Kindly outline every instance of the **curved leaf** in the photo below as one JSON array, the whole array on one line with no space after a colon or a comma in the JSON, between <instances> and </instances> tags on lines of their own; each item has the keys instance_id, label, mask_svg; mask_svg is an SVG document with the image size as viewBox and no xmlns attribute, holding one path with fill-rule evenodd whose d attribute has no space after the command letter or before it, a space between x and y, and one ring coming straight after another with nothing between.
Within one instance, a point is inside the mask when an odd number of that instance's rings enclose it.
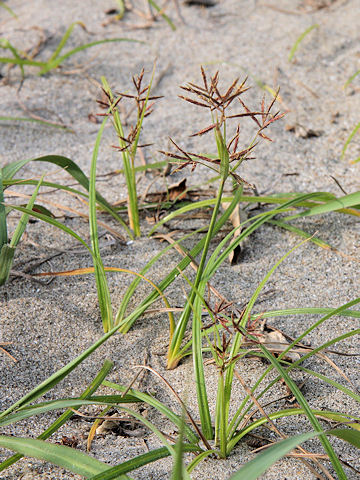
<instances>
[{"instance_id":1,"label":"curved leaf","mask_svg":"<svg viewBox=\"0 0 360 480\"><path fill-rule=\"evenodd\" d=\"M29 438L19 438L0 435L0 446L17 452L28 457L32 457L52 463L72 472L88 478L96 474L101 473L109 469L109 466L82 452L66 446L60 445L55 445L41 440Z\"/></svg>"}]
</instances>

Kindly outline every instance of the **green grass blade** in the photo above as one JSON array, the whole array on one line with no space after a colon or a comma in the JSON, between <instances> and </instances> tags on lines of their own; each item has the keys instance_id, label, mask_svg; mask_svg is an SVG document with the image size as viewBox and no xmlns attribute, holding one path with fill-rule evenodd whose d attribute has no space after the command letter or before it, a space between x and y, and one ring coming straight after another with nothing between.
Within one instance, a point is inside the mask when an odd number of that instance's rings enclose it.
<instances>
[{"instance_id":1,"label":"green grass blade","mask_svg":"<svg viewBox=\"0 0 360 480\"><path fill-rule=\"evenodd\" d=\"M297 202L300 202L309 198L312 198L317 196L316 192L315 194L307 194L299 196L272 210L259 215L248 221L254 220L252 224L244 230L241 233L226 249L224 249L217 259L211 259L211 262L209 262L209 267L207 271L207 280L209 280L214 273L219 267L228 257L229 255L241 242L245 238L267 221L277 214L280 213L289 207L297 204Z\"/></svg>"},{"instance_id":2,"label":"green grass blade","mask_svg":"<svg viewBox=\"0 0 360 480\"><path fill-rule=\"evenodd\" d=\"M277 310L272 310L262 313L262 318L271 318L279 316L303 315L324 314L330 313L335 310L332 308L318 308L300 308ZM345 310L338 314L338 315L355 318L360 318L360 311L350 310ZM193 340L189 340L182 349L182 352L185 356L185 352L190 349ZM214 327L209 327L211 328L205 330L202 334L203 336L211 334L214 330ZM251 314L250 319L251 321L255 320L258 316L257 312L256 314Z\"/></svg>"},{"instance_id":3,"label":"green grass blade","mask_svg":"<svg viewBox=\"0 0 360 480\"><path fill-rule=\"evenodd\" d=\"M176 27L169 17L164 13L162 8L161 8L156 4L154 0L148 0L148 3L158 11L166 22L169 24L170 28L174 31L176 30Z\"/></svg>"},{"instance_id":4,"label":"green grass blade","mask_svg":"<svg viewBox=\"0 0 360 480\"><path fill-rule=\"evenodd\" d=\"M13 64L18 64L23 71L23 65L35 66L40 67L41 67L47 64L45 62L41 62L25 59L19 58L13 57L15 58L5 57L0 57L0 63Z\"/></svg>"},{"instance_id":5,"label":"green grass blade","mask_svg":"<svg viewBox=\"0 0 360 480\"><path fill-rule=\"evenodd\" d=\"M156 230L162 225L170 221L180 215L182 215L196 209L205 208L209 207L215 204L216 199L208 199L210 200L205 200L188 204L167 215L156 224L149 232L149 236L153 235ZM227 198L222 201L232 201L233 197L231 199Z\"/></svg>"},{"instance_id":6,"label":"green grass blade","mask_svg":"<svg viewBox=\"0 0 360 480\"><path fill-rule=\"evenodd\" d=\"M217 452L214 450L207 450L203 452L202 452L198 455L189 463L187 467L187 471L190 473L207 457Z\"/></svg>"},{"instance_id":7,"label":"green grass blade","mask_svg":"<svg viewBox=\"0 0 360 480\"><path fill-rule=\"evenodd\" d=\"M356 318L360 318L360 311L356 310L350 310L346 309L336 314L334 314L334 308L326 308L309 307L305 308L298 308L278 310L271 310L266 312L262 314L263 318L269 318L279 316L298 315L302 315L306 314L310 315L317 314L327 314L331 313L332 315L337 315ZM258 314L251 315L251 319L255 319Z\"/></svg>"},{"instance_id":8,"label":"green grass blade","mask_svg":"<svg viewBox=\"0 0 360 480\"><path fill-rule=\"evenodd\" d=\"M311 235L304 231L285 222L277 220L269 220L267 223L274 225L289 231L299 236L304 238L309 239L309 241L322 248L329 250L333 250L333 247L320 239Z\"/></svg>"},{"instance_id":9,"label":"green grass blade","mask_svg":"<svg viewBox=\"0 0 360 480\"><path fill-rule=\"evenodd\" d=\"M211 240L216 233L216 221L222 199L222 195L226 179L227 178L222 178L217 197L217 201L214 207L202 250L201 257L198 267L194 283L194 287L191 292L188 300L177 324L169 346L167 367L171 369L176 367L180 359L179 354L188 322L190 317L193 304L196 296L196 292L202 279L206 263L206 259L208 252Z\"/></svg>"},{"instance_id":10,"label":"green grass blade","mask_svg":"<svg viewBox=\"0 0 360 480\"><path fill-rule=\"evenodd\" d=\"M97 224L96 209L96 167L99 148L102 136L108 117L105 117L98 132L94 148L91 166L89 192L89 215L90 235L93 252L95 259L94 266L99 305L103 327L105 334L114 327L111 299L104 267L101 257L99 245Z\"/></svg>"},{"instance_id":11,"label":"green grass blade","mask_svg":"<svg viewBox=\"0 0 360 480\"><path fill-rule=\"evenodd\" d=\"M1 413L0 414L0 419L5 417L15 410L20 408L34 401L55 386L80 364L99 347L109 339L112 335L118 331L119 327L115 327L109 332L104 335L92 345L73 360L57 371L52 375L42 382L30 392L25 395L10 407Z\"/></svg>"},{"instance_id":12,"label":"green grass blade","mask_svg":"<svg viewBox=\"0 0 360 480\"><path fill-rule=\"evenodd\" d=\"M344 89L360 74L360 70L358 70L352 75L351 75L345 83L343 87Z\"/></svg>"},{"instance_id":13,"label":"green grass blade","mask_svg":"<svg viewBox=\"0 0 360 480\"><path fill-rule=\"evenodd\" d=\"M10 414L0 420L0 426L3 427L17 422L33 416L60 409L78 408L84 405L109 405L111 406L115 404L130 403L138 402L139 400L135 397L131 395L125 395L124 397L116 396L102 396L92 397L87 399L75 398L64 399L45 402L19 409L16 413Z\"/></svg>"},{"instance_id":14,"label":"green grass blade","mask_svg":"<svg viewBox=\"0 0 360 480\"><path fill-rule=\"evenodd\" d=\"M24 79L24 70L23 66L22 59L18 51L8 40L4 39L0 39L0 47L5 49L9 49L13 54L15 59L19 62L20 62L19 65L21 71L22 79Z\"/></svg>"},{"instance_id":15,"label":"green grass blade","mask_svg":"<svg viewBox=\"0 0 360 480\"><path fill-rule=\"evenodd\" d=\"M14 232L10 242L10 247L16 248L26 228L29 218L28 214L24 213L21 217L19 222ZM37 196L41 185L43 180L43 176L38 183L26 207L28 210L32 210Z\"/></svg>"},{"instance_id":16,"label":"green grass blade","mask_svg":"<svg viewBox=\"0 0 360 480\"><path fill-rule=\"evenodd\" d=\"M162 443L169 451L174 457L175 452L174 448L168 441L164 434L153 424L143 416L139 413L129 408L122 406L121 405L121 409L138 420L146 426L149 430L155 434Z\"/></svg>"},{"instance_id":17,"label":"green grass blade","mask_svg":"<svg viewBox=\"0 0 360 480\"><path fill-rule=\"evenodd\" d=\"M284 355L307 335L317 328L328 319L336 315L342 314L342 312L347 310L348 308L360 303L360 297L359 297L337 308L332 310L312 325L304 332L299 336L279 355L279 359L283 358Z\"/></svg>"},{"instance_id":18,"label":"green grass blade","mask_svg":"<svg viewBox=\"0 0 360 480\"><path fill-rule=\"evenodd\" d=\"M26 228L28 222L29 216L28 214L24 213L21 218L13 234L9 245L6 244L2 245L0 256L0 286L6 283L9 276L15 252L17 246ZM27 205L26 209L32 210L42 182L42 177L36 187ZM6 224L5 226L5 235L6 233ZM4 208L4 205L1 206Z\"/></svg>"},{"instance_id":19,"label":"green grass blade","mask_svg":"<svg viewBox=\"0 0 360 480\"><path fill-rule=\"evenodd\" d=\"M301 366L297 365L296 368L325 382L346 394L347 395L352 398L360 404L360 395L357 394L351 390L339 383L319 373ZM339 339L336 340L339 341Z\"/></svg>"},{"instance_id":20,"label":"green grass blade","mask_svg":"<svg viewBox=\"0 0 360 480\"><path fill-rule=\"evenodd\" d=\"M267 423L269 418L274 421L281 418L285 418L293 416L302 415L306 414L302 408L293 408L280 410L268 414L268 418L265 417L261 417L255 420L250 424L248 425L234 436L232 438L229 443L229 451L231 451L234 447L244 436L253 431L257 428ZM348 423L350 419L355 421L353 422L359 422L360 418L349 415L345 415L337 412L321 410L313 410L313 414L321 418L323 418L339 423L339 422Z\"/></svg>"},{"instance_id":21,"label":"green grass blade","mask_svg":"<svg viewBox=\"0 0 360 480\"><path fill-rule=\"evenodd\" d=\"M316 436L317 432L311 432L294 436L278 442L265 450L265 451L259 454L252 460L248 462L235 473L231 476L229 480L255 480L261 476L267 469L300 444Z\"/></svg>"},{"instance_id":22,"label":"green grass blade","mask_svg":"<svg viewBox=\"0 0 360 480\"><path fill-rule=\"evenodd\" d=\"M88 194L81 191L68 186L52 182L43 181L42 184L43 187L48 187L59 190L63 190L83 197L88 199ZM4 187L14 186L21 185L37 185L38 181L30 179L23 179L16 178L4 181L3 183Z\"/></svg>"},{"instance_id":23,"label":"green grass blade","mask_svg":"<svg viewBox=\"0 0 360 480\"><path fill-rule=\"evenodd\" d=\"M15 253L16 249L6 244L2 246L0 253L0 286L4 285L7 282L13 262L13 260Z\"/></svg>"},{"instance_id":24,"label":"green grass blade","mask_svg":"<svg viewBox=\"0 0 360 480\"><path fill-rule=\"evenodd\" d=\"M183 446L183 438L184 428L183 426L185 422L184 417L184 410L183 413L183 421L175 447L175 454L173 460L173 466L171 474L171 480L184 480L184 470L183 455L184 451Z\"/></svg>"},{"instance_id":25,"label":"green grass blade","mask_svg":"<svg viewBox=\"0 0 360 480\"><path fill-rule=\"evenodd\" d=\"M36 161L49 163L57 166L65 170L89 193L89 180L82 170L78 166L74 161L66 157L55 155L46 156L12 162L3 167L3 180L11 180L16 173L24 166L31 161ZM120 216L116 212L112 206L97 192L96 194L96 198L99 205L103 210L111 214L123 227L132 239L132 234L127 226Z\"/></svg>"},{"instance_id":26,"label":"green grass blade","mask_svg":"<svg viewBox=\"0 0 360 480\"><path fill-rule=\"evenodd\" d=\"M74 133L74 130L64 125L58 125L44 120L36 119L29 117L18 117L4 116L0 116L0 121L22 122L29 122L36 123L49 127L60 129L70 133Z\"/></svg>"},{"instance_id":27,"label":"green grass blade","mask_svg":"<svg viewBox=\"0 0 360 480\"><path fill-rule=\"evenodd\" d=\"M1 435L0 438L0 446L13 450L24 456L32 457L49 462L72 472L88 478L95 474L104 472L105 470L109 469L109 465L99 461L92 457L78 450L61 445L55 445L41 440L30 438L19 438Z\"/></svg>"},{"instance_id":28,"label":"green grass blade","mask_svg":"<svg viewBox=\"0 0 360 480\"><path fill-rule=\"evenodd\" d=\"M239 200L240 202L257 203L278 204L282 205L286 204L290 201L297 199L296 206L299 207L310 207L317 206L318 203L301 200L304 194L298 194L294 193L292 194L279 194L272 196L252 196L242 195ZM193 210L210 207L215 204L216 199L208 199L197 202L192 202L172 212L160 220L150 231L149 236L150 236L162 225L170 221L180 215L188 213ZM312 194L318 201L328 201L336 198L335 195L324 192L316 192ZM224 197L222 202L231 202L234 197Z\"/></svg>"},{"instance_id":29,"label":"green grass blade","mask_svg":"<svg viewBox=\"0 0 360 480\"><path fill-rule=\"evenodd\" d=\"M5 9L10 15L17 19L18 19L18 17L15 13L4 1L0 1L0 7Z\"/></svg>"},{"instance_id":30,"label":"green grass blade","mask_svg":"<svg viewBox=\"0 0 360 480\"><path fill-rule=\"evenodd\" d=\"M47 63L49 63L48 64L52 62L57 58L67 42L75 26L78 25L85 29L85 25L81 22L77 21L71 24L66 31L58 45L58 46L49 59Z\"/></svg>"},{"instance_id":31,"label":"green grass blade","mask_svg":"<svg viewBox=\"0 0 360 480\"><path fill-rule=\"evenodd\" d=\"M81 169L77 165L77 164L70 159L66 157L55 155L47 155L45 156L13 162L8 164L3 167L3 176L4 180L11 180L16 173L22 168L30 162L43 162L52 164L57 166L65 170L82 186L89 192L89 181L87 177Z\"/></svg>"},{"instance_id":32,"label":"green grass blade","mask_svg":"<svg viewBox=\"0 0 360 480\"><path fill-rule=\"evenodd\" d=\"M301 357L301 359L295 362L290 367L294 368L301 362L323 350L342 340L343 340L352 336L359 335L360 333L360 329L355 329L353 330L345 333L335 338L330 340L324 344L311 350L311 351Z\"/></svg>"},{"instance_id":33,"label":"green grass blade","mask_svg":"<svg viewBox=\"0 0 360 480\"><path fill-rule=\"evenodd\" d=\"M3 170L4 169L0 168L0 248L7 244L8 240L7 228L6 213L4 202L4 195L3 174Z\"/></svg>"},{"instance_id":34,"label":"green grass blade","mask_svg":"<svg viewBox=\"0 0 360 480\"><path fill-rule=\"evenodd\" d=\"M263 279L259 284L254 293L250 299L245 310L242 321L238 327L244 328L249 317L251 313L253 307L261 291L271 276L281 263L295 250L305 242L300 243L302 244L297 245L290 250L277 261L273 266L267 273ZM234 361L229 366L226 373L226 408L229 409L230 400L232 388L232 384L235 365ZM230 354L230 358L235 358L237 355L241 346L244 337L243 334L238 332L235 336L233 342ZM228 429L230 429L232 422L231 422Z\"/></svg>"},{"instance_id":35,"label":"green grass blade","mask_svg":"<svg viewBox=\"0 0 360 480\"><path fill-rule=\"evenodd\" d=\"M145 43L139 40L127 38L113 38L109 39L105 39L92 42L82 45L71 50L62 56L58 57L54 60L45 64L41 70L40 69L39 76L47 73L51 70L56 68L68 58L75 54L76 54L86 49L99 45L109 43L128 41L127 42Z\"/></svg>"},{"instance_id":36,"label":"green grass blade","mask_svg":"<svg viewBox=\"0 0 360 480\"><path fill-rule=\"evenodd\" d=\"M320 27L319 26L318 24L314 24L308 28L298 37L290 51L288 58L288 59L290 62L292 61L295 54L304 38L313 30Z\"/></svg>"},{"instance_id":37,"label":"green grass blade","mask_svg":"<svg viewBox=\"0 0 360 480\"><path fill-rule=\"evenodd\" d=\"M125 474L143 466L169 456L170 454L169 450L165 447L161 447L157 449L150 451L145 454L140 455L121 464L111 468L105 472L95 476L91 477L90 480L111 480L117 478L117 475L121 474ZM194 452L199 451L199 447L188 444L183 444L182 447L185 452Z\"/></svg>"},{"instance_id":38,"label":"green grass blade","mask_svg":"<svg viewBox=\"0 0 360 480\"><path fill-rule=\"evenodd\" d=\"M342 466L329 441L325 435L323 430L320 424L297 385L291 378L287 372L282 366L280 362L261 344L259 345L264 354L285 381L287 385L296 398L298 403L302 407L315 431L319 433L319 438L338 476L342 480L348 480L343 470ZM256 341L255 336L254 339Z\"/></svg>"},{"instance_id":39,"label":"green grass blade","mask_svg":"<svg viewBox=\"0 0 360 480\"><path fill-rule=\"evenodd\" d=\"M37 211L27 209L27 208L15 205L9 205L10 208L17 210L28 215L30 215L54 226L62 230L66 233L70 235L81 243L89 252L93 257L93 253L91 249L81 237L68 227L59 222L55 219L41 213L35 212Z\"/></svg>"},{"instance_id":40,"label":"green grass blade","mask_svg":"<svg viewBox=\"0 0 360 480\"><path fill-rule=\"evenodd\" d=\"M350 143L357 132L360 128L360 121L354 128L349 136L346 141L342 150L341 157L341 159L343 159L345 155L347 149ZM360 159L356 159L358 160L352 161L355 163Z\"/></svg>"},{"instance_id":41,"label":"green grass blade","mask_svg":"<svg viewBox=\"0 0 360 480\"><path fill-rule=\"evenodd\" d=\"M291 314L293 311L295 315L301 311L304 313L325 313L325 315L319 319L316 323L312 325L298 337L279 355L278 359L281 360L285 354L313 330L321 325L325 321L333 316L340 315L348 315L348 313L353 312L349 315L359 318L360 312L354 311L349 311L348 308L360 303L360 298L357 298L335 309L318 309L308 308L306 312L302 309L298 310L299 309L283 310ZM229 426L229 435L231 438L234 433L241 418L247 413L247 410L243 411L243 407L248 401L250 397L247 394L242 404L234 416ZM255 392L264 379L273 368L271 364L258 379L252 388L252 392ZM266 386L256 398L259 399L281 378L279 377L274 381L270 382L268 386ZM303 361L303 356L299 361L295 362L287 368L290 370ZM275 311L271 313L276 316L282 312ZM240 420L238 420L239 416Z\"/></svg>"},{"instance_id":42,"label":"green grass blade","mask_svg":"<svg viewBox=\"0 0 360 480\"><path fill-rule=\"evenodd\" d=\"M339 210L342 209L352 207L359 208L360 202L360 191L343 196L339 198L334 199L324 204L315 206L306 211L299 214L294 215L286 217L285 218L286 221L296 218L313 215L317 215Z\"/></svg>"},{"instance_id":43,"label":"green grass blade","mask_svg":"<svg viewBox=\"0 0 360 480\"><path fill-rule=\"evenodd\" d=\"M335 429L325 433L333 435L351 444L357 448L360 449L360 432L356 430L350 429Z\"/></svg>"},{"instance_id":44,"label":"green grass blade","mask_svg":"<svg viewBox=\"0 0 360 480\"><path fill-rule=\"evenodd\" d=\"M94 393L95 393L112 368L113 367L113 363L106 359L100 371L88 387L84 391L81 395L79 399L86 399ZM44 440L48 438L71 418L74 414L74 412L70 410L67 410L58 418L42 433L37 437L40 440ZM4 470L22 458L22 454L15 454L0 464L0 472Z\"/></svg>"},{"instance_id":45,"label":"green grass blade","mask_svg":"<svg viewBox=\"0 0 360 480\"><path fill-rule=\"evenodd\" d=\"M132 282L128 288L123 298L122 302L118 311L116 317L115 323L118 324L124 317L126 309L137 287L141 280L141 277L136 277ZM199 233L204 230L201 228L183 237L176 241L172 244L170 244L152 258L140 272L141 275L145 275L148 270L156 263L158 259L170 250L176 245L186 240L195 234Z\"/></svg>"},{"instance_id":46,"label":"green grass blade","mask_svg":"<svg viewBox=\"0 0 360 480\"><path fill-rule=\"evenodd\" d=\"M206 439L213 439L213 432L211 418L207 393L204 369L203 358L202 337L201 333L202 325L201 317L202 309L202 303L200 299L202 297L205 285L200 284L198 288L197 295L195 299L193 315L192 334L193 343L192 345L194 374L196 385L198 408L201 422L202 432ZM190 298L187 302L190 303Z\"/></svg>"}]
</instances>

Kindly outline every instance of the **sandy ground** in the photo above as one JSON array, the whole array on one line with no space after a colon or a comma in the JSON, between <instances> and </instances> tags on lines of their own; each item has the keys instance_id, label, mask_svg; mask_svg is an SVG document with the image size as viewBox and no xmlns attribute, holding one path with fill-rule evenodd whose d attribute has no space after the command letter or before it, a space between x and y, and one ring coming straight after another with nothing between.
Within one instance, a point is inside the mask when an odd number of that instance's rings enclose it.
<instances>
[{"instance_id":1,"label":"sandy ground","mask_svg":"<svg viewBox=\"0 0 360 480\"><path fill-rule=\"evenodd\" d=\"M75 134L27 123L1 122L0 162L3 167L7 162L50 154L67 155L89 173L92 151L99 126L88 119L100 110L95 101L100 92L96 84L103 74L118 92L131 88L131 78L144 66L148 74L156 58L155 94L165 95L145 125L143 142L156 144L147 151L147 161L161 160L157 150L168 147L169 135L188 149L213 152L212 135L196 140L188 136L209 123L203 111L198 111L177 98L181 83L200 80L200 64L213 74L218 68L225 86L235 78L249 76L248 102L255 107L264 93L255 80L274 88L281 86L281 109L289 112L272 130L273 143L258 145L256 159L246 163L240 175L256 185L260 193L328 191L342 196L333 176L347 193L358 191L360 183L359 167L348 162L359 155L359 141L356 136L341 160L341 149L360 117L360 75L344 91L343 84L359 67L359 22L360 6L358 1L296 1L262 2L243 0L219 0L212 9L180 4L181 19L172 3L167 10L177 27L174 33L163 19L144 29L144 20L129 12L123 21L102 25L110 19L104 12L115 6L114 0L70 2L13 0L7 3L18 14L18 21L0 9L0 34L22 50L36 45L43 33L48 39L38 58L47 59L72 21L84 21L87 31L75 27L68 48L98 39L120 37L134 38L144 43L113 43L87 50L66 61L62 68L40 78L30 66L19 94L19 70L2 67L0 115L28 116L24 109L50 120L59 121L74 129ZM53 280L48 286L14 274L1 290L1 342L13 342L7 349L18 360L15 364L6 354L1 355L1 407L7 407L91 345L102 334L95 284L91 276ZM272 276L255 311L299 307L336 307L359 296L360 225L356 217L331 214L299 221L297 226L318 236L354 259L350 260L307 243L288 258ZM164 354L168 338L167 316L154 314L142 317L125 337L117 334L45 397L49 399L81 394L107 357L115 363L110 379L126 385L134 374L133 365L146 361L165 376L197 417L191 359L184 361L175 371L166 372ZM299 240L268 225L253 234L238 265L221 265L212 282L228 298L240 305L247 301L270 267ZM59 254L31 272L66 270L91 265L91 258L80 249L73 239L40 222L30 224L15 256L14 271L21 272L33 261ZM145 238L150 226L142 219L144 236L129 245L101 229L101 248L105 264L139 271L164 246L158 240ZM95 457L112 465L160 445L157 439L147 431L137 438L112 434L96 438L91 449ZM311 406L359 414L359 407L342 393L298 373L293 378L305 381L304 393ZM191 474L193 479L225 480L251 456L251 447L245 442L238 446L226 461L206 460ZM80 478L61 469L27 458L1 474L3 479L57 479ZM270 479L310 479L315 477L299 460L288 458L277 463L261 478ZM358 320L336 317L307 339L313 347L358 326ZM105 131L98 162L98 174L105 174L121 167L120 155L110 147L117 141L110 126ZM99 177L98 188L111 203L127 197L123 177ZM268 322L295 337L316 319L298 316L273 318ZM5 434L36 436L57 416L50 415L4 429ZM133 479L165 479L170 477L171 459L166 459L132 473ZM90 422L73 420L53 436L58 442L64 434L79 439L78 448L84 449ZM141 386L179 412L179 406L164 385L154 377L146 375ZM114 306L118 307L131 277L120 273L108 277ZM68 176L47 165L28 164L19 177L37 177L40 171L51 173L50 180L70 182ZM330 356L356 385L359 381L359 358ZM240 371L250 386L266 367L259 359L242 361ZM178 260L178 253L165 256L150 272L151 281L159 282ZM305 419L290 420L277 423L288 436L310 428ZM76 198L58 193L41 197L86 212L86 208ZM88 223L69 213L61 220L88 240ZM305 365L344 383L342 376L325 364L313 359ZM340 442L334 442L343 459L360 468L357 452ZM181 279L167 291L171 306L184 305ZM301 43L293 63L288 62L289 51L300 34L313 24L319 24ZM190 187L203 180L204 171L181 171L170 182L186 177ZM216 399L216 371L213 365L205 366L210 399ZM358 339L351 338L336 346L340 351L357 352ZM151 410L147 415L171 435L173 428ZM150 289L141 284L131 304L132 309ZM234 409L244 395L241 386L234 384ZM273 399L285 394L285 387L278 384L267 398ZM140 180L140 192L153 180L150 174ZM122 234L120 226L105 217L105 221ZM19 216L15 213L8 222L12 230ZM357 473L347 468L348 479L356 479ZM57 207L46 205L58 215L64 214ZM243 135L248 138L249 129L244 122ZM315 441L307 447L319 452ZM160 179L151 190L162 187ZM2 449L1 459L9 454ZM285 407L284 401L273 407Z\"/></svg>"}]
</instances>

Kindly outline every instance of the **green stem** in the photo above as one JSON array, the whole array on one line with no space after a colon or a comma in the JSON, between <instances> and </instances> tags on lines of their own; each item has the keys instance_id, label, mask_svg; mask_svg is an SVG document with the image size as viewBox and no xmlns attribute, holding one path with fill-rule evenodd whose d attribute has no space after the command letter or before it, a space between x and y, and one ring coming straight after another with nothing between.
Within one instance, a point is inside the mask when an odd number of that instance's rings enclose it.
<instances>
[{"instance_id":1,"label":"green stem","mask_svg":"<svg viewBox=\"0 0 360 480\"><path fill-rule=\"evenodd\" d=\"M176 367L180 359L179 352L181 345L192 309L198 287L200 283L204 269L207 255L212 238L217 216L220 208L222 196L226 179L223 176L219 189L216 203L212 215L208 231L206 236L201 258L198 268L194 284L194 288L192 290L188 301L177 325L169 347L167 368L172 369Z\"/></svg>"},{"instance_id":2,"label":"green stem","mask_svg":"<svg viewBox=\"0 0 360 480\"><path fill-rule=\"evenodd\" d=\"M219 383L218 385L220 390L219 393L218 400L220 400L221 404L219 407L220 421L220 458L226 458L227 454L227 417L225 405L225 396L224 377L224 373L221 369L219 376Z\"/></svg>"}]
</instances>

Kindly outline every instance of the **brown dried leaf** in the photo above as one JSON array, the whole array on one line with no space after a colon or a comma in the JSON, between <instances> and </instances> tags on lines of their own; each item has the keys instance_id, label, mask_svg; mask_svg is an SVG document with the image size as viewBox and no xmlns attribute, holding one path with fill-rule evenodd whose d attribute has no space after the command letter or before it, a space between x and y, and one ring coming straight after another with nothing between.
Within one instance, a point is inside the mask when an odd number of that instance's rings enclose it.
<instances>
[{"instance_id":1,"label":"brown dried leaf","mask_svg":"<svg viewBox=\"0 0 360 480\"><path fill-rule=\"evenodd\" d=\"M230 220L234 228L238 229L234 232L233 237L234 241L240 235L242 231L241 224L247 219L247 215L245 211L238 206L234 210L230 216ZM241 245L239 245L233 250L232 250L228 257L229 263L233 265L237 264L240 258L241 253L242 249ZM230 203L228 202L223 202L222 207L225 211L229 207Z\"/></svg>"},{"instance_id":2,"label":"brown dried leaf","mask_svg":"<svg viewBox=\"0 0 360 480\"><path fill-rule=\"evenodd\" d=\"M168 187L168 194L169 200L174 201L180 200L186 197L186 178L185 178L180 181L174 184L173 184Z\"/></svg>"}]
</instances>

